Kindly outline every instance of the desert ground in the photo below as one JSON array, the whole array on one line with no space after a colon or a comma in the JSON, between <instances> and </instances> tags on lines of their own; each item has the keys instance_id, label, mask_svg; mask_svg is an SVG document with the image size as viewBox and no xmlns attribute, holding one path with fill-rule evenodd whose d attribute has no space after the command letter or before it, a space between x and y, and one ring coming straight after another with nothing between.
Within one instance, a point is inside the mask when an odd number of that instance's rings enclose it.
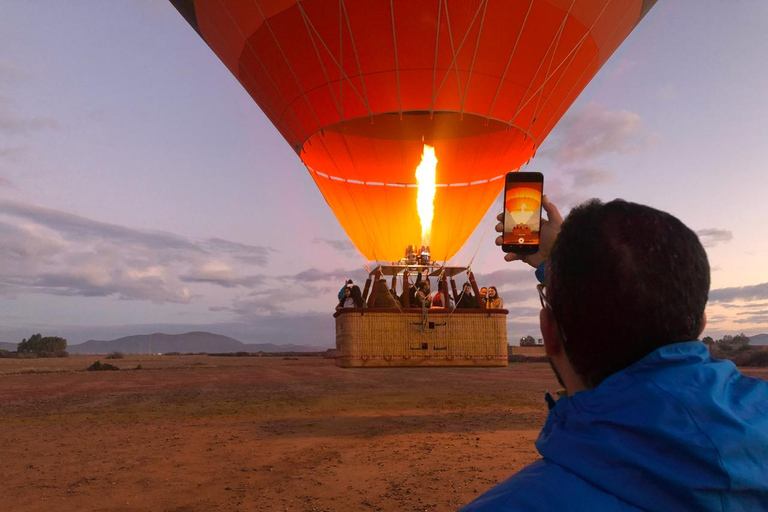
<instances>
[{"instance_id":1,"label":"desert ground","mask_svg":"<svg viewBox=\"0 0 768 512\"><path fill-rule=\"evenodd\" d=\"M546 363L515 363L506 368L340 369L330 360L317 357L283 358L184 356L130 356L112 361L122 372L82 372L100 356L72 356L64 359L0 360L0 442L2 446L0 511L86 510L91 511L452 511L537 458L533 443L545 419L544 391L558 388ZM768 379L768 369L746 370L749 374Z\"/></svg>"}]
</instances>

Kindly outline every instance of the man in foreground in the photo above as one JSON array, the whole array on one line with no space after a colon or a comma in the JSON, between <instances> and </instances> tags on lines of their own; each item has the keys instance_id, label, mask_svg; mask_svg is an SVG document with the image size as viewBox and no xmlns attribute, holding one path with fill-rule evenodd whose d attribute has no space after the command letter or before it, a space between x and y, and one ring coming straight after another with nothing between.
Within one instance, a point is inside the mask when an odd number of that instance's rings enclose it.
<instances>
[{"instance_id":1,"label":"man in foreground","mask_svg":"<svg viewBox=\"0 0 768 512\"><path fill-rule=\"evenodd\" d=\"M705 307L711 278L706 254L695 233L669 214L648 207L619 200L604 204L595 200L576 207L564 222L555 206L544 197L543 205L548 217L541 229L541 250L532 256L507 255L506 260L520 259L537 268L537 277L547 285L539 289L542 305L540 322L546 353L566 395L554 403L535 445L543 457L470 503L465 511L749 511L768 510L768 382L742 375L731 362L713 359L698 338L706 325Z\"/></svg>"}]
</instances>

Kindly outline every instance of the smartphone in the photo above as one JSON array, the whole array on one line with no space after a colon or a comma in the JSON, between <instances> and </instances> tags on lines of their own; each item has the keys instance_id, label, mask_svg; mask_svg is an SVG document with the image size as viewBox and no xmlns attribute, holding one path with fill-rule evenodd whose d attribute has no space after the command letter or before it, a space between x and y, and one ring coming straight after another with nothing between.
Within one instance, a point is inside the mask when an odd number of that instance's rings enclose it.
<instances>
[{"instance_id":1,"label":"smartphone","mask_svg":"<svg viewBox=\"0 0 768 512\"><path fill-rule=\"evenodd\" d=\"M536 172L511 172L506 175L504 194L504 211L502 249L506 253L531 254L538 252L542 210L543 182L543 174Z\"/></svg>"}]
</instances>

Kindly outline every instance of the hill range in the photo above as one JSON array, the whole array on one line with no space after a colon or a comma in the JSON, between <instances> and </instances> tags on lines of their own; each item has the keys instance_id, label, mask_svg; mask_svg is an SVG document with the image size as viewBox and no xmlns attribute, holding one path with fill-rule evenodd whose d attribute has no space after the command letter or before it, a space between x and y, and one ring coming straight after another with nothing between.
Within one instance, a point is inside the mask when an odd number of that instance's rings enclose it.
<instances>
[{"instance_id":1,"label":"hill range","mask_svg":"<svg viewBox=\"0 0 768 512\"><path fill-rule=\"evenodd\" d=\"M206 332L192 332L184 334L172 335L159 333L150 335L135 335L112 340L90 340L80 344L69 345L67 350L73 354L105 354L115 351L131 354L150 353L150 336L152 353L180 352L185 353L203 352L212 353L237 352L262 352L266 353L289 352L319 352L324 351L329 347L322 347L292 344L278 345L270 343L260 344L245 344L233 338ZM759 334L750 337L750 346L768 346L768 334ZM0 342L0 350L15 351L18 344L11 342Z\"/></svg>"},{"instance_id":2,"label":"hill range","mask_svg":"<svg viewBox=\"0 0 768 512\"><path fill-rule=\"evenodd\" d=\"M177 335L159 333L128 336L113 340L89 340L83 343L68 345L67 351L72 354L106 354L116 351L129 354L166 353L170 352L191 353L208 352L206 353L257 352L271 353L280 352L323 352L329 347L319 347L293 344L279 345L270 343L260 344L246 344L234 338L207 332L191 332ZM0 342L0 349L15 351L18 343L8 343Z\"/></svg>"}]
</instances>

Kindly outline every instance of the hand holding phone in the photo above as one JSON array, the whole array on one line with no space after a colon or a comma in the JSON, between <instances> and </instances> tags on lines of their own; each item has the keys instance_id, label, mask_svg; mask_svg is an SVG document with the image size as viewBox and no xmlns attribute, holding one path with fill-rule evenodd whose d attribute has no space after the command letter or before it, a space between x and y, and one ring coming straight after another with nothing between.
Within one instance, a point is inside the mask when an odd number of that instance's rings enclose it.
<instances>
[{"instance_id":1,"label":"hand holding phone","mask_svg":"<svg viewBox=\"0 0 768 512\"><path fill-rule=\"evenodd\" d=\"M543 188L543 174L536 172L511 172L506 175L504 194L504 201L503 236L502 250L507 253L526 254L536 254L539 250L539 240L540 236Z\"/></svg>"},{"instance_id":2,"label":"hand holding phone","mask_svg":"<svg viewBox=\"0 0 768 512\"><path fill-rule=\"evenodd\" d=\"M532 254L525 254L507 253L504 260L508 261L521 260L536 268L549 257L549 255L562 225L563 219L557 207L550 201L546 195L542 195L542 206L547 215L547 219L542 219L541 225L539 251ZM504 219L505 213L501 212L497 217L498 222L494 229L499 233L503 233L504 229ZM503 236L501 235L496 238L496 246L503 246Z\"/></svg>"}]
</instances>

